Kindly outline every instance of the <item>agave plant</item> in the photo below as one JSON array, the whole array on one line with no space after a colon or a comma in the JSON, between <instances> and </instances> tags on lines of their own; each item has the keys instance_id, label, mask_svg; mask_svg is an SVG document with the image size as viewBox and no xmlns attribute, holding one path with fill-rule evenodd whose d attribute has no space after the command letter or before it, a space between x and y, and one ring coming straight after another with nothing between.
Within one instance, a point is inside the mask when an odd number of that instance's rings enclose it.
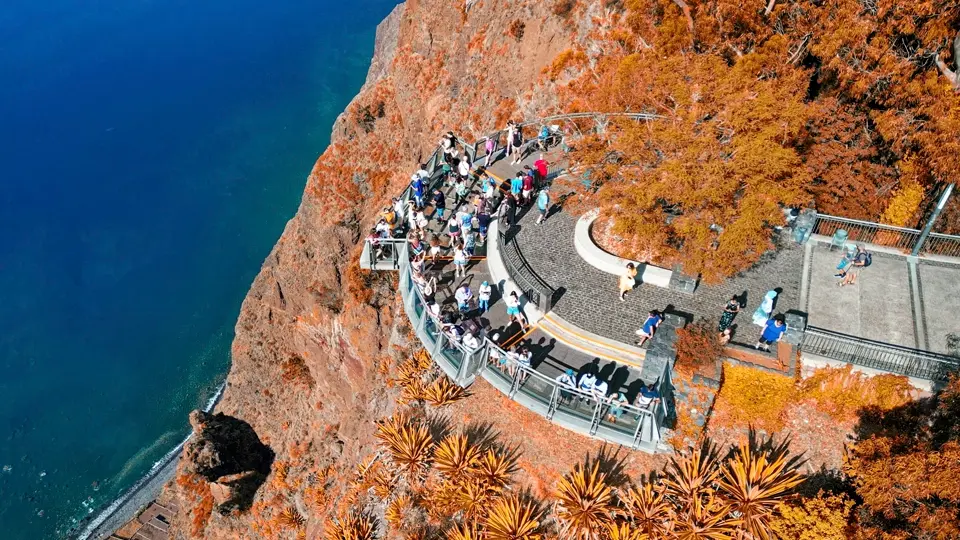
<instances>
[{"instance_id":1,"label":"agave plant","mask_svg":"<svg viewBox=\"0 0 960 540\"><path fill-rule=\"evenodd\" d=\"M384 514L384 518L390 526L397 530L402 530L402 526L411 502L409 495L401 495L388 504Z\"/></svg>"},{"instance_id":2,"label":"agave plant","mask_svg":"<svg viewBox=\"0 0 960 540\"><path fill-rule=\"evenodd\" d=\"M411 358L411 363L422 372L430 368L433 364L432 358L425 349L419 349Z\"/></svg>"},{"instance_id":3,"label":"agave plant","mask_svg":"<svg viewBox=\"0 0 960 540\"><path fill-rule=\"evenodd\" d=\"M499 491L481 482L475 480L466 482L459 486L455 503L458 510L463 512L465 518L474 519L485 516L490 504L494 499Z\"/></svg>"},{"instance_id":4,"label":"agave plant","mask_svg":"<svg viewBox=\"0 0 960 540\"><path fill-rule=\"evenodd\" d=\"M376 537L376 531L374 522L370 517L359 514L351 514L335 518L327 522L326 533L326 540L374 540Z\"/></svg>"},{"instance_id":5,"label":"agave plant","mask_svg":"<svg viewBox=\"0 0 960 540\"><path fill-rule=\"evenodd\" d=\"M610 540L647 540L650 538L639 529L627 523L621 523L610 523L605 526L606 539Z\"/></svg>"},{"instance_id":6,"label":"agave plant","mask_svg":"<svg viewBox=\"0 0 960 540\"><path fill-rule=\"evenodd\" d=\"M469 523L457 524L447 533L446 540L480 540L482 536L477 524L474 521Z\"/></svg>"},{"instance_id":7,"label":"agave plant","mask_svg":"<svg viewBox=\"0 0 960 540\"><path fill-rule=\"evenodd\" d=\"M686 508L686 511L676 517L673 524L673 530L670 537L679 540L732 540L737 537L737 521L730 516L729 506L724 504L720 499L711 494L705 497L695 497Z\"/></svg>"},{"instance_id":8,"label":"agave plant","mask_svg":"<svg viewBox=\"0 0 960 540\"><path fill-rule=\"evenodd\" d=\"M466 396L466 394L462 387L450 382L446 377L442 376L438 378L424 391L425 399L435 406L442 406L450 404L459 400Z\"/></svg>"},{"instance_id":9,"label":"agave plant","mask_svg":"<svg viewBox=\"0 0 960 540\"><path fill-rule=\"evenodd\" d=\"M397 398L397 402L402 405L417 402L421 402L427 399L427 387L418 377L401 382L402 386L401 395Z\"/></svg>"},{"instance_id":10,"label":"agave plant","mask_svg":"<svg viewBox=\"0 0 960 540\"><path fill-rule=\"evenodd\" d=\"M513 494L499 499L492 507L485 521L486 540L539 540L544 537L540 532L540 524L533 504L529 502L525 503Z\"/></svg>"},{"instance_id":11,"label":"agave plant","mask_svg":"<svg viewBox=\"0 0 960 540\"><path fill-rule=\"evenodd\" d=\"M556 493L557 504L556 515L561 523L561 532L563 537L574 538L585 540L596 540L613 520L614 507L612 490L605 482L607 476L599 471L599 463L595 463L588 473L581 464L575 466L571 474L560 479Z\"/></svg>"},{"instance_id":12,"label":"agave plant","mask_svg":"<svg viewBox=\"0 0 960 540\"><path fill-rule=\"evenodd\" d=\"M428 430L425 426L412 424L403 414L398 414L379 423L377 437L389 453L392 461L399 471L418 479L429 465L433 446L433 442Z\"/></svg>"},{"instance_id":13,"label":"agave plant","mask_svg":"<svg viewBox=\"0 0 960 540\"><path fill-rule=\"evenodd\" d=\"M283 509L277 517L277 522L285 528L297 530L305 529L306 525L306 520L296 507L291 505Z\"/></svg>"},{"instance_id":14,"label":"agave plant","mask_svg":"<svg viewBox=\"0 0 960 540\"><path fill-rule=\"evenodd\" d=\"M516 471L516 459L511 456L497 452L492 449L488 449L477 461L470 471L470 476L481 484L495 490L500 490L510 482L512 476Z\"/></svg>"},{"instance_id":15,"label":"agave plant","mask_svg":"<svg viewBox=\"0 0 960 540\"><path fill-rule=\"evenodd\" d=\"M786 443L767 452L758 450L747 444L742 444L732 458L728 459L722 468L722 477L719 483L723 495L738 519L739 525L750 537L760 540L770 539L774 536L769 527L769 519L774 509L787 493L804 480L797 470L799 464L788 460Z\"/></svg>"},{"instance_id":16,"label":"agave plant","mask_svg":"<svg viewBox=\"0 0 960 540\"><path fill-rule=\"evenodd\" d=\"M662 491L656 489L652 483L647 483L638 488L631 488L623 495L622 500L626 515L638 530L653 538L661 538L667 534L672 514L672 507L666 500Z\"/></svg>"},{"instance_id":17,"label":"agave plant","mask_svg":"<svg viewBox=\"0 0 960 540\"><path fill-rule=\"evenodd\" d=\"M434 465L436 469L453 481L457 481L465 475L469 469L477 463L481 452L478 447L469 443L466 435L449 435L438 444L434 454Z\"/></svg>"},{"instance_id":18,"label":"agave plant","mask_svg":"<svg viewBox=\"0 0 960 540\"><path fill-rule=\"evenodd\" d=\"M682 506L691 504L694 500L705 496L710 497L716 491L716 484L720 474L719 462L716 449L709 440L705 440L702 444L680 458L672 458L667 468L663 484L666 490L666 494L671 497Z\"/></svg>"}]
</instances>

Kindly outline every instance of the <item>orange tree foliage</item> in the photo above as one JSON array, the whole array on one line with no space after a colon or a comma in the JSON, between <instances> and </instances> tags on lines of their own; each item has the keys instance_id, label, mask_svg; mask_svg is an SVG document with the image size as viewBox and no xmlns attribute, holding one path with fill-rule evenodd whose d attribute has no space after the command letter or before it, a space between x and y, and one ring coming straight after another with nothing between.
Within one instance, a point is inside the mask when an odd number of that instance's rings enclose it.
<instances>
[{"instance_id":1,"label":"orange tree foliage","mask_svg":"<svg viewBox=\"0 0 960 540\"><path fill-rule=\"evenodd\" d=\"M583 206L598 206L615 218L614 232L636 247L627 256L649 257L664 263L683 262L687 273L702 273L706 281L717 281L752 264L770 247L771 228L783 222L781 207L814 203L821 211L878 220L904 173L902 163L909 156L916 156L910 177L918 179L929 198L943 182L957 180L955 161L960 149L960 98L935 62L938 52L946 63L954 60L948 46L960 25L960 3L944 0L917 2L835 0L749 3L720 0L627 0L624 13L610 12L601 32L579 54L586 55L581 75L561 86L561 102L568 110L643 111L659 114L664 119L640 123L616 120L581 137L571 157L588 178L571 182ZM553 79L573 62L574 54L565 52L545 76Z\"/></svg>"},{"instance_id":2,"label":"orange tree foliage","mask_svg":"<svg viewBox=\"0 0 960 540\"><path fill-rule=\"evenodd\" d=\"M783 502L778 505L770 524L777 537L783 540L844 540L851 537L852 528L849 523L850 516L854 501L844 494L836 495L825 494L821 491L816 497L799 498L789 502Z\"/></svg>"},{"instance_id":3,"label":"orange tree foliage","mask_svg":"<svg viewBox=\"0 0 960 540\"><path fill-rule=\"evenodd\" d=\"M874 432L863 436L852 448L845 468L863 502L860 521L864 531L880 536L880 532L912 538L960 538L960 378L954 377L945 389L933 398L912 402L890 411L864 415L862 430Z\"/></svg>"},{"instance_id":4,"label":"orange tree foliage","mask_svg":"<svg viewBox=\"0 0 960 540\"><path fill-rule=\"evenodd\" d=\"M701 372L710 377L714 377L714 369L717 361L722 353L723 348L719 341L718 333L714 329L714 327L705 323L699 322L677 330L677 339L675 345L677 356L675 368L686 375L691 376L695 373Z\"/></svg>"}]
</instances>

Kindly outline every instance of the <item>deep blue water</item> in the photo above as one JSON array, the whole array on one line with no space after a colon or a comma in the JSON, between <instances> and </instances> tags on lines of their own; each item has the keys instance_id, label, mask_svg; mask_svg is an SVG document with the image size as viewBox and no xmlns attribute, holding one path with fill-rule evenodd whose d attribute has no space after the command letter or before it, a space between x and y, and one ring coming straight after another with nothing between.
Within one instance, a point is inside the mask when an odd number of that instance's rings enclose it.
<instances>
[{"instance_id":1,"label":"deep blue water","mask_svg":"<svg viewBox=\"0 0 960 540\"><path fill-rule=\"evenodd\" d=\"M332 122L363 82L373 47L375 24L391 10L396 0L361 0L347 3L330 0L5 0L0 8L0 465L11 469L0 473L0 536L6 540L58 538L86 509L104 504L134 482L187 433L186 414L206 400L228 370L230 344L240 304L261 263L299 203L306 176L328 140Z\"/></svg>"}]
</instances>

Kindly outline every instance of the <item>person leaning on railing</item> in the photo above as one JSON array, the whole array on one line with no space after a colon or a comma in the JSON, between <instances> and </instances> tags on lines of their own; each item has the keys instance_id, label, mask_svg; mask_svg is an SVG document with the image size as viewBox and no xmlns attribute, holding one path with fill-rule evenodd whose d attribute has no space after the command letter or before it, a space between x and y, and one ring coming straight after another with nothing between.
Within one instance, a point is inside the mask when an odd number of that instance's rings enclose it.
<instances>
[{"instance_id":1,"label":"person leaning on railing","mask_svg":"<svg viewBox=\"0 0 960 540\"><path fill-rule=\"evenodd\" d=\"M566 401L568 401L573 398L574 393L563 388L576 389L577 385L576 380L576 375L573 369L568 369L557 377L556 378L556 382L559 389L559 403L562 404Z\"/></svg>"}]
</instances>

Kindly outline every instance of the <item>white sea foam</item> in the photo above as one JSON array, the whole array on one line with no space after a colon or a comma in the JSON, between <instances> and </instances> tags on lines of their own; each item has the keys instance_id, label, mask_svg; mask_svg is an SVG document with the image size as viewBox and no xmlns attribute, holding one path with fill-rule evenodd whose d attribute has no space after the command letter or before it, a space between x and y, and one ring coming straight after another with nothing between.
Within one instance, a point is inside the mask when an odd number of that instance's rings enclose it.
<instances>
[{"instance_id":1,"label":"white sea foam","mask_svg":"<svg viewBox=\"0 0 960 540\"><path fill-rule=\"evenodd\" d=\"M160 459L155 462L147 473L141 478L128 490L89 521L84 529L76 536L77 540L87 540L94 534L101 525L109 519L155 478L156 474L180 454L185 444L189 441L192 434L186 437ZM217 389L204 406L203 410L210 413L222 396L226 386L225 380ZM93 508L88 511L93 512Z\"/></svg>"}]
</instances>

